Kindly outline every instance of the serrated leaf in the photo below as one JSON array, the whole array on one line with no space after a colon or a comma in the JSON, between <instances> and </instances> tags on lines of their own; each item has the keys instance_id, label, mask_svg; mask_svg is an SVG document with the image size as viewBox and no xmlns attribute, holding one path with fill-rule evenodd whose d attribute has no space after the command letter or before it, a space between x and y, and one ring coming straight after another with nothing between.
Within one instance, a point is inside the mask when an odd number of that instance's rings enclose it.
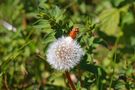
<instances>
[{"instance_id":1,"label":"serrated leaf","mask_svg":"<svg viewBox=\"0 0 135 90\"><path fill-rule=\"evenodd\" d=\"M48 20L44 20L42 19L36 22L39 24L32 26L38 29L41 29L48 33L52 32L51 26Z\"/></svg>"},{"instance_id":2,"label":"serrated leaf","mask_svg":"<svg viewBox=\"0 0 135 90\"><path fill-rule=\"evenodd\" d=\"M60 10L60 8L56 6L51 10L50 11L50 15L55 18L56 22L58 22L64 18L63 12L64 11Z\"/></svg>"}]
</instances>

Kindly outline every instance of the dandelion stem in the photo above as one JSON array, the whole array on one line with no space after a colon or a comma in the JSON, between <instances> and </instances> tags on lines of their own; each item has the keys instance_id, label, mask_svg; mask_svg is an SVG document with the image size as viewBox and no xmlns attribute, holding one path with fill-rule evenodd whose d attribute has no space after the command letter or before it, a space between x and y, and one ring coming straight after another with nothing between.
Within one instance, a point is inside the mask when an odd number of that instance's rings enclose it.
<instances>
[{"instance_id":1,"label":"dandelion stem","mask_svg":"<svg viewBox=\"0 0 135 90\"><path fill-rule=\"evenodd\" d=\"M69 85L71 88L71 90L76 90L76 89L71 79L70 75L68 71L65 71L66 79L67 77Z\"/></svg>"}]
</instances>

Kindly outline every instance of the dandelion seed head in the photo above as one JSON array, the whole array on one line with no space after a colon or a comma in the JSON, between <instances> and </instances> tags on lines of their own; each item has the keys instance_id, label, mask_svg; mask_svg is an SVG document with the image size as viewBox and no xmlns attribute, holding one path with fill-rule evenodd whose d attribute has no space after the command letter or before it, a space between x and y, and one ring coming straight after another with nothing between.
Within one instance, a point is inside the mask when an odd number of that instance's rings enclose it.
<instances>
[{"instance_id":1,"label":"dandelion seed head","mask_svg":"<svg viewBox=\"0 0 135 90\"><path fill-rule=\"evenodd\" d=\"M74 40L70 37L62 37L60 38L51 44L47 52L47 60L48 62L54 69L63 71L68 70L69 70L79 63L81 58L82 57L84 53L79 44Z\"/></svg>"}]
</instances>

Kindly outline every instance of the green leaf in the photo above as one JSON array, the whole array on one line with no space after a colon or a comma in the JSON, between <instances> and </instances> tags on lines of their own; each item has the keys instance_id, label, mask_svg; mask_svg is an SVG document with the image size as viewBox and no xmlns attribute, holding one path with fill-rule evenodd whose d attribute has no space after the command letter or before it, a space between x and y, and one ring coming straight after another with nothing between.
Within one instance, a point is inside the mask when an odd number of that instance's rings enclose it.
<instances>
[{"instance_id":1,"label":"green leaf","mask_svg":"<svg viewBox=\"0 0 135 90\"><path fill-rule=\"evenodd\" d=\"M77 84L77 90L81 90L81 85L80 80Z\"/></svg>"},{"instance_id":2,"label":"green leaf","mask_svg":"<svg viewBox=\"0 0 135 90\"><path fill-rule=\"evenodd\" d=\"M120 14L118 9L117 9L111 8L113 9L108 9L103 11L99 16L100 21L101 31L102 31L108 35L119 36L119 35L121 32L119 26L120 18Z\"/></svg>"},{"instance_id":3,"label":"green leaf","mask_svg":"<svg viewBox=\"0 0 135 90\"><path fill-rule=\"evenodd\" d=\"M55 18L56 22L58 22L64 18L64 14L63 16L64 11L62 11L59 7L55 6L51 11L50 9L50 15L53 15L51 16Z\"/></svg>"},{"instance_id":4,"label":"green leaf","mask_svg":"<svg viewBox=\"0 0 135 90\"><path fill-rule=\"evenodd\" d=\"M0 89L2 89L3 83L2 82L2 77L3 79L2 74L1 72L0 75Z\"/></svg>"},{"instance_id":5,"label":"green leaf","mask_svg":"<svg viewBox=\"0 0 135 90\"><path fill-rule=\"evenodd\" d=\"M115 6L119 6L121 3L125 1L126 0L112 0L112 2L113 2Z\"/></svg>"},{"instance_id":6,"label":"green leaf","mask_svg":"<svg viewBox=\"0 0 135 90\"><path fill-rule=\"evenodd\" d=\"M127 13L129 9L130 5L128 4L124 6L119 9L120 13L121 12Z\"/></svg>"}]
</instances>

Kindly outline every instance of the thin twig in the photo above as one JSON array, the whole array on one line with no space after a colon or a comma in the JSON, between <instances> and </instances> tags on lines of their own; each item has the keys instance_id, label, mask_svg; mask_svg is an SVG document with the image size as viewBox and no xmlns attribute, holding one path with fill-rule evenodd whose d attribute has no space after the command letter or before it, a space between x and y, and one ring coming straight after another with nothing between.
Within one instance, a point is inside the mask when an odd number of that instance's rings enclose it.
<instances>
[{"instance_id":1,"label":"thin twig","mask_svg":"<svg viewBox=\"0 0 135 90\"><path fill-rule=\"evenodd\" d=\"M65 71L66 79L67 77L69 85L71 88L71 90L76 90L76 89L71 79L70 75L68 71Z\"/></svg>"}]
</instances>

